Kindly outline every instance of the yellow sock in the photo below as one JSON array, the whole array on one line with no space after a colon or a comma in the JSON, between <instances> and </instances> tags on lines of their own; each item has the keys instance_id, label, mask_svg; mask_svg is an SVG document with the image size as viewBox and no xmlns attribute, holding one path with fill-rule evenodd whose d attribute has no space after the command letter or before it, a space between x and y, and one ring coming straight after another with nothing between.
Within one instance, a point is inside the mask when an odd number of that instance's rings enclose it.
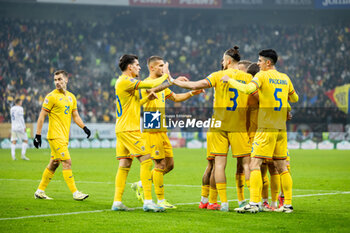
<instances>
[{"instance_id":1,"label":"yellow sock","mask_svg":"<svg viewBox=\"0 0 350 233\"><path fill-rule=\"evenodd\" d=\"M209 203L214 204L212 203L217 203L217 198L218 192L216 188L210 187L209 190Z\"/></svg>"},{"instance_id":2,"label":"yellow sock","mask_svg":"<svg viewBox=\"0 0 350 233\"><path fill-rule=\"evenodd\" d=\"M151 172L151 179L153 183L153 181L154 169L152 169Z\"/></svg>"},{"instance_id":3,"label":"yellow sock","mask_svg":"<svg viewBox=\"0 0 350 233\"><path fill-rule=\"evenodd\" d=\"M164 182L163 184L164 169L161 169L155 168L152 170L153 176L153 181L155 192L156 195L158 200L163 200L164 198Z\"/></svg>"},{"instance_id":4,"label":"yellow sock","mask_svg":"<svg viewBox=\"0 0 350 233\"><path fill-rule=\"evenodd\" d=\"M63 176L66 183L68 187L72 193L76 192L77 190L75 183L74 176L73 177L72 170L70 169L64 169L63 171L62 169Z\"/></svg>"},{"instance_id":5,"label":"yellow sock","mask_svg":"<svg viewBox=\"0 0 350 233\"><path fill-rule=\"evenodd\" d=\"M250 178L250 182L251 186L250 191L250 201L255 203L259 203L260 201L261 192L262 188L262 180L260 168L259 170L255 170L251 171Z\"/></svg>"},{"instance_id":6,"label":"yellow sock","mask_svg":"<svg viewBox=\"0 0 350 233\"><path fill-rule=\"evenodd\" d=\"M131 168L125 167L119 167L116 175L115 182L115 190L114 201L122 201L122 197L124 190L127 177L128 173L130 169Z\"/></svg>"},{"instance_id":7,"label":"yellow sock","mask_svg":"<svg viewBox=\"0 0 350 233\"><path fill-rule=\"evenodd\" d=\"M144 192L144 199L147 200L152 200L151 187L152 187L151 172L152 163L151 159L147 159L141 163L140 170L140 177L142 184Z\"/></svg>"},{"instance_id":8,"label":"yellow sock","mask_svg":"<svg viewBox=\"0 0 350 233\"><path fill-rule=\"evenodd\" d=\"M269 191L269 179L267 173L266 173L262 179L263 179L263 182L261 195L263 199L268 199Z\"/></svg>"},{"instance_id":9,"label":"yellow sock","mask_svg":"<svg viewBox=\"0 0 350 233\"><path fill-rule=\"evenodd\" d=\"M209 194L209 185L202 185L201 194L202 197L204 197L208 198Z\"/></svg>"},{"instance_id":10,"label":"yellow sock","mask_svg":"<svg viewBox=\"0 0 350 233\"><path fill-rule=\"evenodd\" d=\"M250 190L250 179L246 180L245 181L248 189Z\"/></svg>"},{"instance_id":11,"label":"yellow sock","mask_svg":"<svg viewBox=\"0 0 350 233\"><path fill-rule=\"evenodd\" d=\"M217 191L219 195L221 202L222 203L224 202L228 202L227 199L226 187L226 183L216 183Z\"/></svg>"},{"instance_id":12,"label":"yellow sock","mask_svg":"<svg viewBox=\"0 0 350 233\"><path fill-rule=\"evenodd\" d=\"M241 173L237 174L236 172L236 185L237 191L238 201L240 201L240 202L245 200L244 193L244 187L245 177L244 173Z\"/></svg>"},{"instance_id":13,"label":"yellow sock","mask_svg":"<svg viewBox=\"0 0 350 233\"><path fill-rule=\"evenodd\" d=\"M54 175L54 172L52 171L47 168L46 167L43 173L41 181L38 188L39 189L44 191L48 185Z\"/></svg>"},{"instance_id":14,"label":"yellow sock","mask_svg":"<svg viewBox=\"0 0 350 233\"><path fill-rule=\"evenodd\" d=\"M277 202L278 200L279 193L280 189L279 191L281 184L280 179L280 175L278 174L274 174L270 176L271 180L271 185L270 183L271 191L271 196L272 202Z\"/></svg>"},{"instance_id":15,"label":"yellow sock","mask_svg":"<svg viewBox=\"0 0 350 233\"><path fill-rule=\"evenodd\" d=\"M287 205L292 205L292 186L293 184L291 176L289 172L287 171L284 172L280 174L281 180L281 184L283 188L284 198L284 204Z\"/></svg>"}]
</instances>

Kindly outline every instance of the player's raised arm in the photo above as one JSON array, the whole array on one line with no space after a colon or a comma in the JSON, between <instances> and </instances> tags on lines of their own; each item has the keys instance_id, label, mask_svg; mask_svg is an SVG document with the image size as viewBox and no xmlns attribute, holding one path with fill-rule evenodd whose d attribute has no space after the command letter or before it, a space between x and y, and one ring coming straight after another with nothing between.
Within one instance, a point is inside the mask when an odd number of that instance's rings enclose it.
<instances>
[{"instance_id":1,"label":"player's raised arm","mask_svg":"<svg viewBox=\"0 0 350 233\"><path fill-rule=\"evenodd\" d=\"M161 91L164 90L172 85L175 80L182 81L186 82L189 81L185 76L179 76L179 77L171 82L168 79L167 82L164 82L160 85L151 89L148 89L147 92L149 93L154 92L156 93Z\"/></svg>"},{"instance_id":2,"label":"player's raised arm","mask_svg":"<svg viewBox=\"0 0 350 233\"><path fill-rule=\"evenodd\" d=\"M251 82L247 84L244 84L239 82L234 79L231 79L227 76L225 76L221 78L221 82L222 81L225 83L227 83L234 88L235 88L241 92L248 94L250 94L256 91L258 88L257 84L255 82Z\"/></svg>"},{"instance_id":3,"label":"player's raised arm","mask_svg":"<svg viewBox=\"0 0 350 233\"><path fill-rule=\"evenodd\" d=\"M155 92L151 91L153 92L148 93L147 97L143 98L140 100L140 104L143 105L148 102L155 99L159 99L158 98Z\"/></svg>"},{"instance_id":4,"label":"player's raised arm","mask_svg":"<svg viewBox=\"0 0 350 233\"><path fill-rule=\"evenodd\" d=\"M220 76L221 78L222 72L220 71L210 74L207 78L198 81L190 82L192 81L186 82L185 82L178 80L174 80L174 84L180 87L187 89L196 90L210 88L216 86L216 82L215 80Z\"/></svg>"},{"instance_id":5,"label":"player's raised arm","mask_svg":"<svg viewBox=\"0 0 350 233\"><path fill-rule=\"evenodd\" d=\"M169 97L169 99L175 102L181 102L186 100L196 95L200 95L198 94L206 92L202 89L198 90L196 90L190 91L186 93L182 93L178 94L174 93Z\"/></svg>"},{"instance_id":6,"label":"player's raised arm","mask_svg":"<svg viewBox=\"0 0 350 233\"><path fill-rule=\"evenodd\" d=\"M156 79L151 80L147 80L139 81L138 82L135 87L135 89L148 89L161 85L164 81L168 82L167 80L169 76L168 74L165 74L161 77Z\"/></svg>"},{"instance_id":7,"label":"player's raised arm","mask_svg":"<svg viewBox=\"0 0 350 233\"><path fill-rule=\"evenodd\" d=\"M181 81L176 79L175 81L174 79L174 85L187 89L193 90L197 90L202 89L209 88L211 87L208 82L204 79L198 81L192 82L194 81L187 81L189 82L183 81Z\"/></svg>"}]
</instances>

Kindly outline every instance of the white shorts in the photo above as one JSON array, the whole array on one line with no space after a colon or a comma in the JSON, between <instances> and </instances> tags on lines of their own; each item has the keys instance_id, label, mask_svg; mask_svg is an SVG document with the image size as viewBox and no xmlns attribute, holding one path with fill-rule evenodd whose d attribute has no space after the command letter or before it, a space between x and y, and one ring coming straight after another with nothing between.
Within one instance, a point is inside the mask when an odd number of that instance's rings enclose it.
<instances>
[{"instance_id":1,"label":"white shorts","mask_svg":"<svg viewBox=\"0 0 350 233\"><path fill-rule=\"evenodd\" d=\"M15 141L22 140L22 141L24 140L28 140L28 137L26 132L15 131L11 131L11 141Z\"/></svg>"}]
</instances>

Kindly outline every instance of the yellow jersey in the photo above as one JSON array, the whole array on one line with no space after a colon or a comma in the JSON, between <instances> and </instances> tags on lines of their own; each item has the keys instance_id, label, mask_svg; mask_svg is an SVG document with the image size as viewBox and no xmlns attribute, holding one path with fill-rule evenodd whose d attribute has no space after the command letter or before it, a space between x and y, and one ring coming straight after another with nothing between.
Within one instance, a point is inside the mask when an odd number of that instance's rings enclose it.
<instances>
[{"instance_id":1,"label":"yellow jersey","mask_svg":"<svg viewBox=\"0 0 350 233\"><path fill-rule=\"evenodd\" d=\"M143 106L144 111L148 111L153 112L159 111L161 114L160 120L161 119L160 125L161 125L160 129L144 129L145 132L162 132L167 131L166 127L162 126L165 118L165 100L169 98L174 93L168 88L165 89L157 93L156 94L158 98L151 101L146 102ZM147 98L148 94L146 90L142 88L141 92L142 98ZM149 80L153 80L149 77L145 79L145 81Z\"/></svg>"},{"instance_id":2,"label":"yellow jersey","mask_svg":"<svg viewBox=\"0 0 350 233\"><path fill-rule=\"evenodd\" d=\"M249 117L249 127L248 131L249 137L254 137L255 133L257 129L258 119L258 114L259 102L257 101L253 95L256 93L258 93L258 90L257 90L252 93L251 94L248 99L249 112L249 116L246 117Z\"/></svg>"},{"instance_id":3,"label":"yellow jersey","mask_svg":"<svg viewBox=\"0 0 350 233\"><path fill-rule=\"evenodd\" d=\"M237 89L230 87L228 83L223 83L220 79L225 75L240 82L245 84L249 83L252 79L251 75L237 69L228 69L215 72L211 74L205 79L208 83L210 87L214 87L215 89L213 108L214 110L213 114L213 118L217 121L221 121L221 126L218 130L224 131L235 132L247 132L246 125L246 115L247 109L248 95L240 92Z\"/></svg>"},{"instance_id":4,"label":"yellow jersey","mask_svg":"<svg viewBox=\"0 0 350 233\"><path fill-rule=\"evenodd\" d=\"M50 93L46 96L43 103L42 108L49 113L49 123L48 130L47 139L62 139L68 143L72 112L77 110L77 104L76 97L72 93L68 91L64 94L56 89Z\"/></svg>"},{"instance_id":5,"label":"yellow jersey","mask_svg":"<svg viewBox=\"0 0 350 233\"><path fill-rule=\"evenodd\" d=\"M116 102L116 122L115 131L116 133L128 131L136 131L140 130L140 97L137 88L140 83L140 81L134 78L125 75L121 75L116 82L115 86Z\"/></svg>"},{"instance_id":6,"label":"yellow jersey","mask_svg":"<svg viewBox=\"0 0 350 233\"><path fill-rule=\"evenodd\" d=\"M253 78L252 82L257 85L258 89L259 97L259 105L258 124L258 128L286 129L287 112L288 104L288 96L293 94L295 91L292 82L286 74L278 72L277 70L270 70L266 71L261 71Z\"/></svg>"}]
</instances>

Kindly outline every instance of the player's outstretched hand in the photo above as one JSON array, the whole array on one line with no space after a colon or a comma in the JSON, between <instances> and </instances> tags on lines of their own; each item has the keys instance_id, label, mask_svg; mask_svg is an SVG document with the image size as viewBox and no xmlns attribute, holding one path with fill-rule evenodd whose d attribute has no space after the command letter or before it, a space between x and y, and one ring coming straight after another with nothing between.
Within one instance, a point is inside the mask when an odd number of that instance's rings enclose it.
<instances>
[{"instance_id":1,"label":"player's outstretched hand","mask_svg":"<svg viewBox=\"0 0 350 233\"><path fill-rule=\"evenodd\" d=\"M34 139L33 142L34 146L38 149L41 147L41 143L42 143L41 139L41 135L36 134Z\"/></svg>"},{"instance_id":2,"label":"player's outstretched hand","mask_svg":"<svg viewBox=\"0 0 350 233\"><path fill-rule=\"evenodd\" d=\"M148 94L147 98L150 100L158 99L158 98L155 92L153 91L152 91Z\"/></svg>"},{"instance_id":3,"label":"player's outstretched hand","mask_svg":"<svg viewBox=\"0 0 350 233\"><path fill-rule=\"evenodd\" d=\"M165 63L163 67L163 72L164 74L168 74L170 77L169 64L170 63L166 62Z\"/></svg>"},{"instance_id":4,"label":"player's outstretched hand","mask_svg":"<svg viewBox=\"0 0 350 233\"><path fill-rule=\"evenodd\" d=\"M221 81L225 83L227 83L230 78L226 75L225 76L221 78Z\"/></svg>"},{"instance_id":5,"label":"player's outstretched hand","mask_svg":"<svg viewBox=\"0 0 350 233\"><path fill-rule=\"evenodd\" d=\"M198 95L202 93L205 93L205 90L204 89L200 89L198 90L194 90L192 91L192 95Z\"/></svg>"},{"instance_id":6,"label":"player's outstretched hand","mask_svg":"<svg viewBox=\"0 0 350 233\"><path fill-rule=\"evenodd\" d=\"M181 81L185 81L186 82L190 80L186 77L184 76L178 76L180 77L176 78L176 80Z\"/></svg>"},{"instance_id":7,"label":"player's outstretched hand","mask_svg":"<svg viewBox=\"0 0 350 233\"><path fill-rule=\"evenodd\" d=\"M87 135L87 138L89 138L91 134L91 132L85 125L83 129L84 131Z\"/></svg>"}]
</instances>

